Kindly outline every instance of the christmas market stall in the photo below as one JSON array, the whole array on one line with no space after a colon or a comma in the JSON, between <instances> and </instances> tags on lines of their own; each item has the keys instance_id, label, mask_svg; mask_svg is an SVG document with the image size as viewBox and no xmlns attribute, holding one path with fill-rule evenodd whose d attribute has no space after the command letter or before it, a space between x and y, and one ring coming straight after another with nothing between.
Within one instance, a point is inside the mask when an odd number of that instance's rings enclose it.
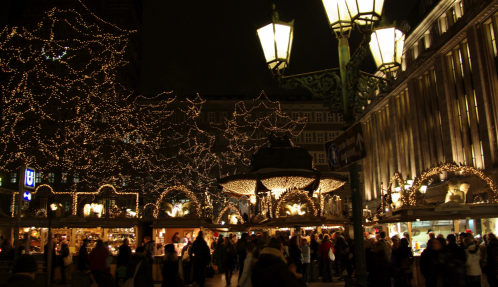
<instances>
[{"instance_id":1,"label":"christmas market stall","mask_svg":"<svg viewBox=\"0 0 498 287\"><path fill-rule=\"evenodd\" d=\"M213 239L214 231L207 226L214 226L210 218L204 218L203 203L187 186L181 185L176 185L165 189L160 195L155 203L150 203L145 206L145 212L151 212L154 218L151 226L152 230L152 239L156 245L156 252L153 271L154 280L162 280L161 270L161 266L164 256L164 246L168 244L174 244L175 248L180 260L182 260L183 251L186 250L188 244L193 242L202 230L205 239L209 247Z\"/></svg>"},{"instance_id":2,"label":"christmas market stall","mask_svg":"<svg viewBox=\"0 0 498 287\"><path fill-rule=\"evenodd\" d=\"M431 232L436 236L440 234L445 238L450 234L455 234L458 240L459 232L470 233L481 242L484 234L491 232L496 233L498 226L498 187L493 179L496 175L468 166L452 164L443 164L429 169L413 180L408 177L404 180L401 174L395 173L388 185L376 214L371 218L376 224L376 230L386 230L390 236L404 237L408 239L415 255L414 271L415 269L414 286L424 286L425 282L419 271L420 265L420 255L425 250Z\"/></svg>"},{"instance_id":3,"label":"christmas market stall","mask_svg":"<svg viewBox=\"0 0 498 287\"><path fill-rule=\"evenodd\" d=\"M294 146L292 142L287 136L279 137L272 136L269 140L268 147L261 148L252 156L251 169L249 173L230 176L219 179L219 183L227 196L238 198L245 196L249 198L251 205L251 212L250 223L257 223L261 226L265 226L272 233L276 227L298 226L302 227L321 226L325 223L325 198L330 199L333 192L344 185L348 179L336 174L325 174L313 169L313 158L306 149ZM328 216L333 216L330 209Z\"/></svg>"}]
</instances>

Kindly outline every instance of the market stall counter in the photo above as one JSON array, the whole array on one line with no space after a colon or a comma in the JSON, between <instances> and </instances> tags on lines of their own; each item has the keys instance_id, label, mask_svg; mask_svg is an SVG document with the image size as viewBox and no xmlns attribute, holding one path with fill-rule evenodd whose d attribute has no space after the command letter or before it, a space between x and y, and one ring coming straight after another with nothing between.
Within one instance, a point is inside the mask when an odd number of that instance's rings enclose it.
<instances>
[{"instance_id":1,"label":"market stall counter","mask_svg":"<svg viewBox=\"0 0 498 287\"><path fill-rule=\"evenodd\" d=\"M188 243L192 243L197 237L200 231L202 231L204 235L203 236L209 247L213 239L213 231L208 227L213 225L210 219L204 218L186 218L167 218L155 220L151 226L153 228L152 239L155 243L156 249L155 259L153 265L153 279L156 281L162 281L161 267L164 260L164 246L168 244L174 244L177 253L180 261L180 274L183 279L183 270L182 261L183 251L186 251Z\"/></svg>"}]
</instances>

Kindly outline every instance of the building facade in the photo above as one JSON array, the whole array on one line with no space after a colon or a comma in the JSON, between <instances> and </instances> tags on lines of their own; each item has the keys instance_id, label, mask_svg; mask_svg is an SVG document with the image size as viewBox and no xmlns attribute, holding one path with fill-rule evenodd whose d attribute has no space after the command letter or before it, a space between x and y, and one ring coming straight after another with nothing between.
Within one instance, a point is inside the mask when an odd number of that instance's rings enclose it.
<instances>
[{"instance_id":1,"label":"building facade","mask_svg":"<svg viewBox=\"0 0 498 287\"><path fill-rule=\"evenodd\" d=\"M361 119L368 156L363 160L364 174L364 205L378 206L393 175L398 172L405 178L415 178L427 170L442 164L454 163L482 170L486 176L496 181L498 170L497 138L498 110L498 80L497 49L498 1L423 0L418 3L411 21L403 26L408 31L405 43L402 68L399 72L392 93L377 96L365 110ZM427 189L426 198L436 202L445 200L437 189L462 173L446 171L440 174ZM473 184L475 194L489 190L486 184L477 182Z\"/></svg>"}]
</instances>

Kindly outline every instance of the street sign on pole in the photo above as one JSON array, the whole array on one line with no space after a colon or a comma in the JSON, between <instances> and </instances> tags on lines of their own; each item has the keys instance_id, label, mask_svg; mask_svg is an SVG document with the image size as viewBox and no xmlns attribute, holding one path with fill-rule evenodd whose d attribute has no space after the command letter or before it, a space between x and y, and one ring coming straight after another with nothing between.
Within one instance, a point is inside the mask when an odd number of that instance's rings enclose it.
<instances>
[{"instance_id":1,"label":"street sign on pole","mask_svg":"<svg viewBox=\"0 0 498 287\"><path fill-rule=\"evenodd\" d=\"M335 171L358 161L366 156L366 152L361 123L357 123L333 140L325 143L324 147L327 154L327 159L330 171Z\"/></svg>"},{"instance_id":2,"label":"street sign on pole","mask_svg":"<svg viewBox=\"0 0 498 287\"><path fill-rule=\"evenodd\" d=\"M36 173L35 169L28 167L27 166L24 170L24 175L25 173L23 184L24 184L24 188L29 189L35 189L35 173Z\"/></svg>"}]
</instances>

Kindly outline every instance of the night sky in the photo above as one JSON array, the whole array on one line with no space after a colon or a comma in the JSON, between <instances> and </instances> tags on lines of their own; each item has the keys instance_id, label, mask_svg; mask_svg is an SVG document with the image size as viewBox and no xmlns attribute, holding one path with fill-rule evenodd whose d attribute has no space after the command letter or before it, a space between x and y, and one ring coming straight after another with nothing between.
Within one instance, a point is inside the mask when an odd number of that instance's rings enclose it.
<instances>
[{"instance_id":1,"label":"night sky","mask_svg":"<svg viewBox=\"0 0 498 287\"><path fill-rule=\"evenodd\" d=\"M328 21L321 1L317 0L306 1L302 0L227 0L205 1L158 1L144 0L142 39L143 39L142 64L142 82L141 93L149 96L165 91L174 91L174 95L189 96L198 93L202 96L231 95L242 95L257 96L264 89L269 96L290 94L289 92L279 89L266 65L262 49L256 33L256 29L269 23L268 12L273 2L280 12L280 19L287 22L294 19L294 38L291 56L290 67L286 72L287 75L338 67L337 40L328 26ZM406 18L413 5L413 1L385 0L384 13L388 13L398 24ZM350 41L351 55L362 40L362 35L355 30ZM371 72L376 71L370 54L364 64L363 70ZM305 90L291 92L291 94L306 94Z\"/></svg>"}]
</instances>

